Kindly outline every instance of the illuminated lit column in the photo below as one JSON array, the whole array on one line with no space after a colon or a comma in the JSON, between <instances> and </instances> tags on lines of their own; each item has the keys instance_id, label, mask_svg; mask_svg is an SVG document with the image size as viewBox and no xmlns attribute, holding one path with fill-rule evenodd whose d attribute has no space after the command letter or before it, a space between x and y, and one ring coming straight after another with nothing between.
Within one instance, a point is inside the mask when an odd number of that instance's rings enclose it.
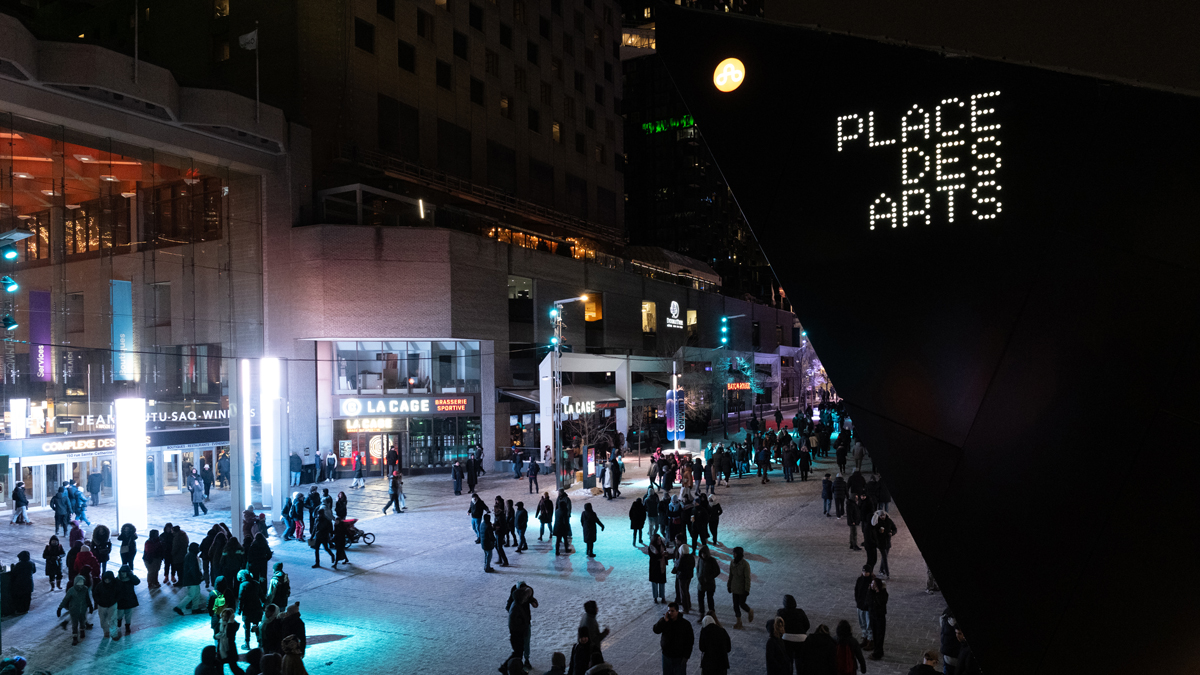
<instances>
[{"instance_id":1,"label":"illuminated lit column","mask_svg":"<svg viewBox=\"0 0 1200 675\"><path fill-rule=\"evenodd\" d=\"M123 398L114 401L115 417L115 452L114 493L116 497L117 522L113 524L118 527L128 522L143 533L147 530L146 440L146 400L142 398Z\"/></svg>"},{"instance_id":2,"label":"illuminated lit column","mask_svg":"<svg viewBox=\"0 0 1200 675\"><path fill-rule=\"evenodd\" d=\"M283 501L282 497L289 483L282 481L277 469L283 465L284 430L284 402L282 396L282 370L280 358L262 358L260 362L259 393L260 425L260 445L262 488L262 506L270 515L271 522L278 520Z\"/></svg>"},{"instance_id":3,"label":"illuminated lit column","mask_svg":"<svg viewBox=\"0 0 1200 675\"><path fill-rule=\"evenodd\" d=\"M614 411L617 432L625 438L626 444L626 450L633 446L633 440L629 436L629 417L633 409L632 392L632 383L630 363L628 357L615 369L616 395L624 400L625 406Z\"/></svg>"},{"instance_id":4,"label":"illuminated lit column","mask_svg":"<svg viewBox=\"0 0 1200 675\"><path fill-rule=\"evenodd\" d=\"M250 502L251 476L249 469L252 458L252 447L250 443L250 364L247 359L231 361L228 374L230 398L229 413L229 450L231 518L230 525L232 533L241 536L241 514Z\"/></svg>"},{"instance_id":5,"label":"illuminated lit column","mask_svg":"<svg viewBox=\"0 0 1200 675\"><path fill-rule=\"evenodd\" d=\"M22 399L10 399L9 404L9 410L11 422L10 431L10 438L15 440L27 438L29 399L20 398Z\"/></svg>"}]
</instances>

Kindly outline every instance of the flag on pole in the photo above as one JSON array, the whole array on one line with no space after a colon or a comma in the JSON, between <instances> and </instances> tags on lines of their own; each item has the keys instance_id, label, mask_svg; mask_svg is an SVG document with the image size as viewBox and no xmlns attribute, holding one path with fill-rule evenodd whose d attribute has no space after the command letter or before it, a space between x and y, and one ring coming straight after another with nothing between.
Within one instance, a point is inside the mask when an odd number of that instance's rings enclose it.
<instances>
[{"instance_id":1,"label":"flag on pole","mask_svg":"<svg viewBox=\"0 0 1200 675\"><path fill-rule=\"evenodd\" d=\"M254 31L240 36L238 41L241 49L248 50L256 50L258 45L258 30L257 27Z\"/></svg>"}]
</instances>

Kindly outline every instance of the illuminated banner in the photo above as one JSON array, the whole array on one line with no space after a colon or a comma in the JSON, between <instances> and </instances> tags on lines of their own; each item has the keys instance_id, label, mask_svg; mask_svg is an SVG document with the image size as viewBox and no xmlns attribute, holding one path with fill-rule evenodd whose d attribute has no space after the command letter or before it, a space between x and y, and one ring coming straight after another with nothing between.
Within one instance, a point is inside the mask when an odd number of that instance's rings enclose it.
<instances>
[{"instance_id":1,"label":"illuminated banner","mask_svg":"<svg viewBox=\"0 0 1200 675\"><path fill-rule=\"evenodd\" d=\"M685 440L685 420L686 406L683 390L667 390L666 395L666 413L667 441Z\"/></svg>"},{"instance_id":2,"label":"illuminated banner","mask_svg":"<svg viewBox=\"0 0 1200 675\"><path fill-rule=\"evenodd\" d=\"M727 384L727 390L732 391L746 391L751 390L750 383L746 382L731 382Z\"/></svg>"},{"instance_id":3,"label":"illuminated banner","mask_svg":"<svg viewBox=\"0 0 1200 675\"><path fill-rule=\"evenodd\" d=\"M464 413L475 413L475 396L460 396L439 396L380 398L343 398L338 401L339 417L350 418L365 416Z\"/></svg>"},{"instance_id":4,"label":"illuminated banner","mask_svg":"<svg viewBox=\"0 0 1200 675\"><path fill-rule=\"evenodd\" d=\"M29 291L30 317L29 321L30 361L31 379L37 382L53 382L54 376L51 341L51 297L49 291Z\"/></svg>"},{"instance_id":5,"label":"illuminated banner","mask_svg":"<svg viewBox=\"0 0 1200 675\"><path fill-rule=\"evenodd\" d=\"M127 381L135 379L136 373L133 339L133 314L131 281L110 280L110 295L112 310L111 340L112 344L112 380L117 381Z\"/></svg>"}]
</instances>

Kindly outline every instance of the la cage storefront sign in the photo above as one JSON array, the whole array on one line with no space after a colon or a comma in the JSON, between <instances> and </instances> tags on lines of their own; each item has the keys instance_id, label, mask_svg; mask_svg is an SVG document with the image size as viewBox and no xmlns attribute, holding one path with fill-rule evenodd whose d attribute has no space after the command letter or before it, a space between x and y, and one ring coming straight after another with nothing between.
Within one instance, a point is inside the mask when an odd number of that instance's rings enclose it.
<instances>
[{"instance_id":1,"label":"la cage storefront sign","mask_svg":"<svg viewBox=\"0 0 1200 675\"><path fill-rule=\"evenodd\" d=\"M608 401L580 401L568 403L562 405L562 414L569 415L589 414L604 410L611 410L625 407L625 400L610 400Z\"/></svg>"},{"instance_id":2,"label":"la cage storefront sign","mask_svg":"<svg viewBox=\"0 0 1200 675\"><path fill-rule=\"evenodd\" d=\"M363 398L343 398L338 401L339 416L345 418L356 418L362 416L438 414L465 413L474 413L476 409L474 396L461 396L427 397Z\"/></svg>"}]
</instances>

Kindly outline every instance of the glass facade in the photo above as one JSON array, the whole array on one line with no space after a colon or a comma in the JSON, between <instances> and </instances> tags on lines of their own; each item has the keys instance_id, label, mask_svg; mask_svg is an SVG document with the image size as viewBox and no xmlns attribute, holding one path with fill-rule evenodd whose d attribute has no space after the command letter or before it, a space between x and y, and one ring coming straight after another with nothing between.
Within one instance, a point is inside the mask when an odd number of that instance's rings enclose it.
<instances>
[{"instance_id":1,"label":"glass facade","mask_svg":"<svg viewBox=\"0 0 1200 675\"><path fill-rule=\"evenodd\" d=\"M456 459L465 460L476 445L482 443L482 427L480 415L469 416L403 417L375 419L376 427L364 430L347 429L347 420L335 420L335 442L342 471L351 469L350 457L355 451L368 453L371 459L370 470L381 476L384 470L383 461L389 448L396 448L400 455L401 468L406 471L448 470Z\"/></svg>"},{"instance_id":2,"label":"glass facade","mask_svg":"<svg viewBox=\"0 0 1200 675\"><path fill-rule=\"evenodd\" d=\"M147 398L149 431L227 425L227 365L234 356L261 356L263 345L261 177L0 111L0 231L31 234L14 245L15 257L0 257L0 275L10 276L19 285L15 292L0 294L0 314L18 324L3 345L0 391L5 406L4 439L11 439L14 424L26 425L28 436L112 433L112 400L132 396ZM0 478L5 497L21 474L32 469L46 488L80 469L60 457L22 455L15 440L1 449L22 467ZM158 482L176 486L182 457L169 459ZM29 399L27 420L14 420L9 412L10 400Z\"/></svg>"},{"instance_id":3,"label":"glass facade","mask_svg":"<svg viewBox=\"0 0 1200 675\"><path fill-rule=\"evenodd\" d=\"M478 341L402 341L340 341L333 344L334 357L333 368L334 393L363 395L393 393L434 394L455 393L476 393L480 391L480 345Z\"/></svg>"}]
</instances>

